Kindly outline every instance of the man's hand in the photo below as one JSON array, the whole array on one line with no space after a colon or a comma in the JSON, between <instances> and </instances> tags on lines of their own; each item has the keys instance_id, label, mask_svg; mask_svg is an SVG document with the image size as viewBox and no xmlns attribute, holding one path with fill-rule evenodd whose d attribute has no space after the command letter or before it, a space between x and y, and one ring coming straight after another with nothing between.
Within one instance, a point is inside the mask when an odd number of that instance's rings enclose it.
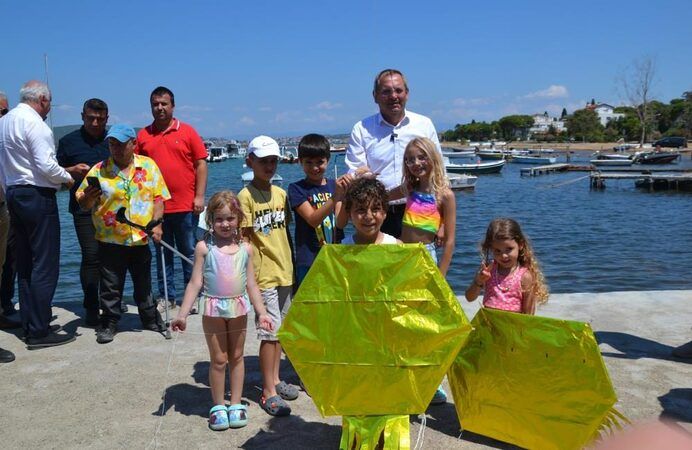
<instances>
[{"instance_id":1,"label":"man's hand","mask_svg":"<svg viewBox=\"0 0 692 450\"><path fill-rule=\"evenodd\" d=\"M201 214L204 209L204 197L201 197L195 196L193 204L193 212L198 215Z\"/></svg>"},{"instance_id":2,"label":"man's hand","mask_svg":"<svg viewBox=\"0 0 692 450\"><path fill-rule=\"evenodd\" d=\"M158 244L162 239L162 225L160 224L151 229L151 234L150 234L153 241Z\"/></svg>"},{"instance_id":3,"label":"man's hand","mask_svg":"<svg viewBox=\"0 0 692 450\"><path fill-rule=\"evenodd\" d=\"M91 210L101 194L101 190L94 186L88 185L83 191L82 195L77 199L78 204L79 204L81 209L86 210Z\"/></svg>"},{"instance_id":4,"label":"man's hand","mask_svg":"<svg viewBox=\"0 0 692 450\"><path fill-rule=\"evenodd\" d=\"M82 178L86 175L90 168L90 166L84 163L80 163L73 166L64 169L74 178Z\"/></svg>"}]
</instances>

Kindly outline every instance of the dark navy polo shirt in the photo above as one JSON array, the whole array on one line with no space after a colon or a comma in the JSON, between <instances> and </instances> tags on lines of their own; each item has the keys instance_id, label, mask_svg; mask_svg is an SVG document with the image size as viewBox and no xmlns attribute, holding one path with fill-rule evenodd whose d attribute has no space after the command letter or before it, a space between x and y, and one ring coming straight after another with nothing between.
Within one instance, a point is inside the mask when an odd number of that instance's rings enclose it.
<instances>
[{"instance_id":1,"label":"dark navy polo shirt","mask_svg":"<svg viewBox=\"0 0 692 450\"><path fill-rule=\"evenodd\" d=\"M65 167L69 167L81 163L85 163L91 167L95 164L108 158L110 154L104 132L103 138L95 139L86 132L83 126L78 130L76 130L66 135L59 140L57 152L57 160L60 166ZM74 184L70 191L69 211L73 214L80 212L80 208L75 199L75 193L84 178L76 178Z\"/></svg>"}]
</instances>

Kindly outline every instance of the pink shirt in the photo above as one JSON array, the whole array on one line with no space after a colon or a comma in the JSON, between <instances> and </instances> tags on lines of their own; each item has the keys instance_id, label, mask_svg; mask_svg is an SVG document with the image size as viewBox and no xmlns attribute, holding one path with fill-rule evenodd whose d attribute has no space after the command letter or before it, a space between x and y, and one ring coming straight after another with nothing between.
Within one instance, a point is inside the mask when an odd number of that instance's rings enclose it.
<instances>
[{"instance_id":1,"label":"pink shirt","mask_svg":"<svg viewBox=\"0 0 692 450\"><path fill-rule=\"evenodd\" d=\"M485 284L483 304L485 307L513 312L522 312L522 301L523 297L521 284L521 280L527 268L519 266L513 271L506 275L499 274L497 268L497 263L493 262L491 269L491 277Z\"/></svg>"}]
</instances>

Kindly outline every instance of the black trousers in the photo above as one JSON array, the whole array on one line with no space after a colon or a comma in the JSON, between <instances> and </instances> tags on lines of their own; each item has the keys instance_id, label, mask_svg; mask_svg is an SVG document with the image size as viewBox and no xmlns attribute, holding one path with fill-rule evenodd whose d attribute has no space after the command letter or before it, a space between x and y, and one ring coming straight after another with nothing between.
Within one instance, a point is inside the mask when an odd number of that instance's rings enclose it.
<instances>
[{"instance_id":1,"label":"black trousers","mask_svg":"<svg viewBox=\"0 0 692 450\"><path fill-rule=\"evenodd\" d=\"M2 270L2 276L0 282L0 305L5 312L6 312L14 308L12 300L15 294L16 272L15 249L15 235L13 227L10 225L7 239L6 258Z\"/></svg>"},{"instance_id":2,"label":"black trousers","mask_svg":"<svg viewBox=\"0 0 692 450\"><path fill-rule=\"evenodd\" d=\"M101 319L103 327L118 323L121 317L120 308L126 276L129 271L133 284L133 297L138 309L140 319L143 325L160 322L160 316L153 301L151 293L151 253L148 245L132 246L126 246L108 243L98 242L98 256L101 264L100 271L100 305L102 309Z\"/></svg>"},{"instance_id":3,"label":"black trousers","mask_svg":"<svg viewBox=\"0 0 692 450\"><path fill-rule=\"evenodd\" d=\"M402 222L405 209L405 204L399 204L395 205L389 205L387 212L387 216L383 223L381 227L382 232L393 236L397 238L400 238L402 230Z\"/></svg>"},{"instance_id":4,"label":"black trousers","mask_svg":"<svg viewBox=\"0 0 692 450\"><path fill-rule=\"evenodd\" d=\"M49 332L49 327L52 314L52 301L57 285L59 273L60 238L60 226L55 189L26 185L8 186L6 195L10 213L11 223L15 236L15 253L19 292L20 314L26 337L37 338L45 337Z\"/></svg>"},{"instance_id":5,"label":"black trousers","mask_svg":"<svg viewBox=\"0 0 692 450\"><path fill-rule=\"evenodd\" d=\"M95 238L95 231L91 213L79 212L73 213L73 219L76 235L78 239L81 250L80 280L84 296L83 299L83 306L85 310L97 312L99 307L99 291L100 275L98 251L99 246Z\"/></svg>"}]
</instances>

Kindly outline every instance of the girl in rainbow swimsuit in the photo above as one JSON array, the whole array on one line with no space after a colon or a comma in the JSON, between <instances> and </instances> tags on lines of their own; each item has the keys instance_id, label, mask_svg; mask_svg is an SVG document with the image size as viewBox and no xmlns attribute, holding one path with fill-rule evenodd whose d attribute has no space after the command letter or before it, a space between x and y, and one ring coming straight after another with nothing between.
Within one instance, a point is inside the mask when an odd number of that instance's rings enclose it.
<instances>
[{"instance_id":1,"label":"girl in rainbow swimsuit","mask_svg":"<svg viewBox=\"0 0 692 450\"><path fill-rule=\"evenodd\" d=\"M171 324L173 331L185 331L187 316L200 291L203 304L202 324L211 360L209 376L213 406L210 412L209 427L216 431L246 426L248 419L247 408L241 401L245 373L243 355L248 313L251 303L259 319L260 327L271 332L274 323L267 314L254 274L251 246L241 241L239 227L242 212L237 197L229 191L222 191L213 195L209 201L206 217L207 226L210 231L204 240L198 242L195 249L194 263L191 279L186 288L182 305L176 318ZM226 406L224 395L226 365L230 365L231 404Z\"/></svg>"}]
</instances>

